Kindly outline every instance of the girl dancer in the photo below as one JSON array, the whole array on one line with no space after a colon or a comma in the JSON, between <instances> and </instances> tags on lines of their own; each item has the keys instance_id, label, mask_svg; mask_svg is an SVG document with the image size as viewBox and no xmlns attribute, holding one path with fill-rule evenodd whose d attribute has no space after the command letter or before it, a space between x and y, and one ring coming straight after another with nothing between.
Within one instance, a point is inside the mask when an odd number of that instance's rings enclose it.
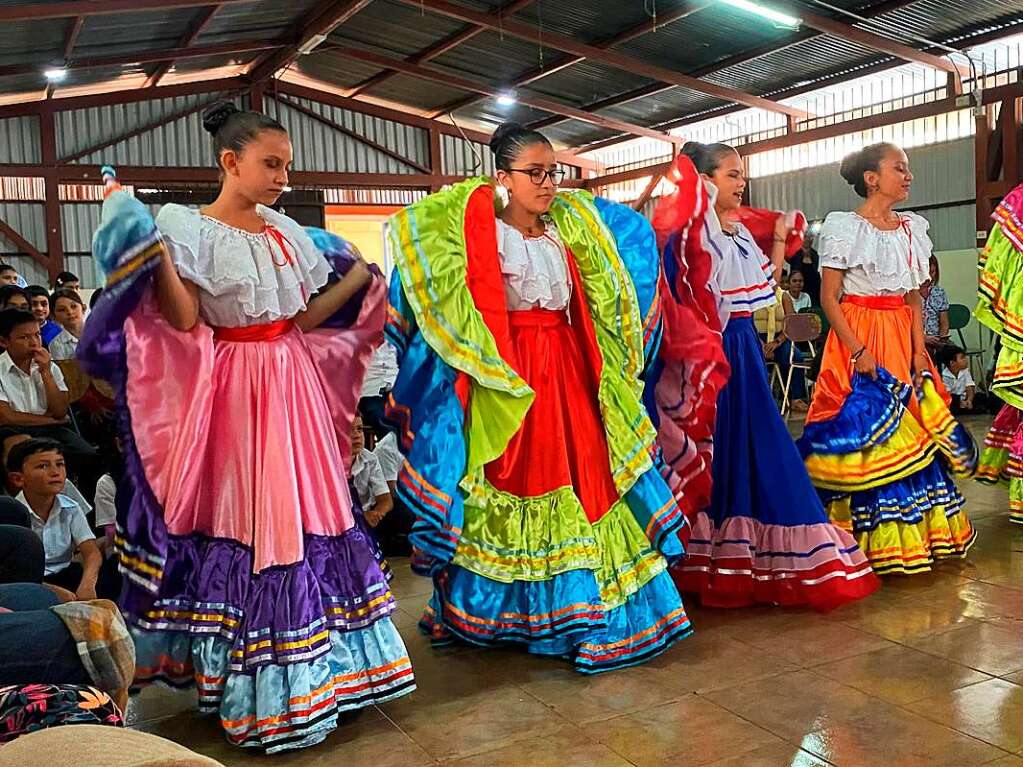
<instances>
[{"instance_id":1,"label":"girl dancer","mask_svg":"<svg viewBox=\"0 0 1023 767\"><path fill-rule=\"evenodd\" d=\"M495 214L493 183L480 177L430 196L393 217L388 228L389 249L395 264L387 335L399 350L400 372L389 402L389 413L400 421L405 462L398 483L398 495L418 516L410 538L419 552L417 570L434 578L434 593L420 626L438 642L453 637L478 644L523 643L531 653L569 657L579 671L591 673L639 663L659 653L690 632L689 621L667 571L667 558L682 555L678 533L686 521L662 475L655 431L643 408L641 376L659 341L658 264L653 232L638 213L580 192L557 192L562 176L549 141L539 133L509 123L493 135L497 183L509 193L508 205Z\"/></svg>"},{"instance_id":2,"label":"girl dancer","mask_svg":"<svg viewBox=\"0 0 1023 767\"><path fill-rule=\"evenodd\" d=\"M680 589L698 594L702 604L730 608L759 603L812 606L823 611L869 594L879 585L864 557L850 535L829 523L771 394L761 345L750 314L775 302L775 280L785 256L785 218L780 216L770 259L764 255L745 227L734 219L747 184L742 160L733 148L723 144L704 145L692 141L685 145L678 167L679 186L694 184L697 171L710 191L714 209L707 211L700 237L715 254L721 295L730 302L731 313L723 334L723 345L732 374L717 399L717 422L714 436L713 491L709 507L696 510L686 558L673 571ZM668 250L665 259L677 258L679 253Z\"/></svg>"},{"instance_id":3,"label":"girl dancer","mask_svg":"<svg viewBox=\"0 0 1023 767\"><path fill-rule=\"evenodd\" d=\"M1020 279L1023 262L1023 185L1019 185L1003 199L993 214L994 225L980 257L979 299L975 314L979 321L997 333L1001 342L991 389L1006 403L996 417L987 435L977 479L985 483L1006 482L1009 487L1009 521L1023 525L1023 410L1023 328L1023 283Z\"/></svg>"},{"instance_id":4,"label":"girl dancer","mask_svg":"<svg viewBox=\"0 0 1023 767\"><path fill-rule=\"evenodd\" d=\"M336 276L321 247L341 248L321 231L315 241L292 220L270 208L287 184L293 149L284 128L271 118L221 103L204 114L224 183L216 201L200 211L169 204L160 211L155 229L144 207L121 191L110 193L93 250L109 274L107 286L87 325L78 356L92 373L114 378L128 481L118 495L117 543L127 586L121 602L132 624L137 654L137 682L197 683L201 711L217 713L231 743L277 751L319 743L337 726L340 713L406 694L414 688L404 644L389 619L395 603L364 534L355 527L344 469L356 399L369 351L382 330L384 285L360 262L335 263Z\"/></svg>"},{"instance_id":5,"label":"girl dancer","mask_svg":"<svg viewBox=\"0 0 1023 767\"><path fill-rule=\"evenodd\" d=\"M865 201L856 212L830 213L821 229L819 250L823 269L822 304L832 328L823 353L821 369L801 446L811 476L834 522L852 530L877 573L910 573L927 570L939 558L964 556L976 536L948 470L969 473L976 464L976 450L965 430L956 424L948 410L948 396L926 351L919 288L928 279L931 250L927 221L917 215L892 210L907 199L913 177L906 154L894 144L882 143L866 147L843 160L841 174Z\"/></svg>"}]
</instances>

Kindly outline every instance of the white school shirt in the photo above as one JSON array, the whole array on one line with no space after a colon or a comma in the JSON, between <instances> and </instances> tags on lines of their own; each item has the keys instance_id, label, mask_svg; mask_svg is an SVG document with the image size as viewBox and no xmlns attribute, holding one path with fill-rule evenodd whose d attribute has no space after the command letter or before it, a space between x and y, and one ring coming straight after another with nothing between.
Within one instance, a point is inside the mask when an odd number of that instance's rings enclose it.
<instances>
[{"instance_id":1,"label":"white school shirt","mask_svg":"<svg viewBox=\"0 0 1023 767\"><path fill-rule=\"evenodd\" d=\"M47 410L46 394L39 366L33 361L30 369L30 373L26 373L14 363L9 353L5 352L0 357L0 402L7 403L15 412L37 415L45 415ZM64 392L68 391L63 375L58 366L51 362L51 370L58 389Z\"/></svg>"},{"instance_id":2,"label":"white school shirt","mask_svg":"<svg viewBox=\"0 0 1023 767\"><path fill-rule=\"evenodd\" d=\"M60 493L56 496L53 509L45 522L33 511L23 492L16 497L29 511L32 530L42 539L45 555L45 575L52 575L64 569L70 564L78 546L85 541L94 540L95 536L89 526L85 513L77 503Z\"/></svg>"}]
</instances>

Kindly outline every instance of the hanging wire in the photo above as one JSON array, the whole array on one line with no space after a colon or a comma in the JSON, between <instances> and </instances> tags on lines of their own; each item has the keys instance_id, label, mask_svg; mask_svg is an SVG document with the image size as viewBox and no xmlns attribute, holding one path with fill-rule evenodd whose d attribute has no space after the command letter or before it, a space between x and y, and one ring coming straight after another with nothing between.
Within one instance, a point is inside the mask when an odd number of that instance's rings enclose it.
<instances>
[{"instance_id":1,"label":"hanging wire","mask_svg":"<svg viewBox=\"0 0 1023 767\"><path fill-rule=\"evenodd\" d=\"M652 20L652 32L657 32L657 13L656 0L644 0L644 11Z\"/></svg>"},{"instance_id":2,"label":"hanging wire","mask_svg":"<svg viewBox=\"0 0 1023 767\"><path fill-rule=\"evenodd\" d=\"M461 127L455 119L453 114L448 113L448 118L451 123L458 131L474 156L476 161L473 167L471 175L475 176L479 173L483 166L483 158L476 149L476 145L466 135Z\"/></svg>"},{"instance_id":3,"label":"hanging wire","mask_svg":"<svg viewBox=\"0 0 1023 767\"><path fill-rule=\"evenodd\" d=\"M958 54L966 58L970 69L970 76L975 85L980 85L977 77L976 62L970 54L964 51L913 33L904 30L879 18L875 19L870 19L854 12L831 4L823 0L808 0L813 4L827 9L833 12L853 19L860 23L880 28L896 40L900 38L917 42L940 49L949 54ZM958 69L958 64L950 59L951 63Z\"/></svg>"},{"instance_id":4,"label":"hanging wire","mask_svg":"<svg viewBox=\"0 0 1023 767\"><path fill-rule=\"evenodd\" d=\"M545 67L544 62L544 41L543 37L544 33L543 8L543 2L541 0L537 1L538 39L539 46L538 53L538 61L540 71L544 71Z\"/></svg>"}]
</instances>

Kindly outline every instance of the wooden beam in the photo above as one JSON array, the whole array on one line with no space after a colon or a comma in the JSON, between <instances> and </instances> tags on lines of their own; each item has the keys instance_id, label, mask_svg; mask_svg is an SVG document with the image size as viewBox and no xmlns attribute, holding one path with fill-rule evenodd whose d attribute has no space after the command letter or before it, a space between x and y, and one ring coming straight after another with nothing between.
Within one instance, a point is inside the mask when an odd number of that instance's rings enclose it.
<instances>
[{"instance_id":1,"label":"wooden beam","mask_svg":"<svg viewBox=\"0 0 1023 767\"><path fill-rule=\"evenodd\" d=\"M809 40L820 38L824 35L811 29L795 33L782 42L778 43L773 42L745 51L741 51L712 64L687 73L694 77L703 77L737 65L749 62L784 51ZM618 95L587 104L584 108L590 111L595 111L625 104L670 90L675 86L659 83L654 83ZM873 18L902 8L920 0L888 0L856 12L866 18ZM562 122L563 118L546 118L530 124L533 129L540 129ZM858 72L853 76L859 76L863 73Z\"/></svg>"},{"instance_id":2,"label":"wooden beam","mask_svg":"<svg viewBox=\"0 0 1023 767\"><path fill-rule=\"evenodd\" d=\"M944 72L958 75L959 71L953 62L934 54L914 48L883 36L838 20L816 14L801 7L785 11L801 19L805 25L819 31L895 57L911 63L915 63Z\"/></svg>"},{"instance_id":3,"label":"wooden beam","mask_svg":"<svg viewBox=\"0 0 1023 767\"><path fill-rule=\"evenodd\" d=\"M510 20L498 21L487 15L444 0L398 0L407 4L428 9L445 16L481 25L544 47L579 56L637 75L683 87L728 101L783 114L794 114L800 118L808 116L804 111L732 88L705 81L646 61L577 41L572 38L539 29L532 25Z\"/></svg>"},{"instance_id":4,"label":"wooden beam","mask_svg":"<svg viewBox=\"0 0 1023 767\"><path fill-rule=\"evenodd\" d=\"M307 14L302 14L300 23L284 37L286 46L257 60L249 70L249 78L255 82L265 80L291 65L301 54L300 50L318 37L329 35L333 30L370 4L371 0L322 0L320 4Z\"/></svg>"},{"instance_id":5,"label":"wooden beam","mask_svg":"<svg viewBox=\"0 0 1023 767\"><path fill-rule=\"evenodd\" d=\"M976 204L976 234L978 247L984 247L991 224L991 216L993 212L993 201L989 195L989 186L991 179L999 174L1000 169L991 160L991 155L994 144L994 106L987 106L975 114L975 182Z\"/></svg>"},{"instance_id":6,"label":"wooden beam","mask_svg":"<svg viewBox=\"0 0 1023 767\"><path fill-rule=\"evenodd\" d=\"M457 175L409 174L351 173L310 171L295 171L290 174L290 183L296 187L367 188L402 188L429 189L436 185L445 185L464 180L464 176ZM205 184L215 185L219 183L219 170L211 167L143 167L118 165L117 170L119 180L133 184L174 185ZM101 165L60 165L56 166L36 165L0 164L0 176L27 177L44 177L48 174L61 183L101 183Z\"/></svg>"},{"instance_id":7,"label":"wooden beam","mask_svg":"<svg viewBox=\"0 0 1023 767\"><path fill-rule=\"evenodd\" d=\"M102 67L152 63L188 58L198 58L214 56L224 56L261 51L276 47L273 43L268 43L264 39L220 44L182 48L141 51L113 56L71 60L65 67L70 70L76 70ZM46 67L37 63L26 63L0 66L0 76L31 74L40 72Z\"/></svg>"},{"instance_id":8,"label":"wooden beam","mask_svg":"<svg viewBox=\"0 0 1023 767\"><path fill-rule=\"evenodd\" d=\"M654 174L638 198L633 202L631 206L634 210L639 211L647 204L659 184L664 177L663 174Z\"/></svg>"},{"instance_id":9,"label":"wooden beam","mask_svg":"<svg viewBox=\"0 0 1023 767\"><path fill-rule=\"evenodd\" d=\"M72 58L73 51L85 21L85 17L80 15L73 19L67 28L63 50L63 58L65 62Z\"/></svg>"},{"instance_id":10,"label":"wooden beam","mask_svg":"<svg viewBox=\"0 0 1023 767\"><path fill-rule=\"evenodd\" d=\"M215 101L221 98L223 94L218 94L211 98L202 100L187 108L172 113L115 136L100 143L89 146L59 159L59 164L68 164L73 163L89 155L116 145L203 110Z\"/></svg>"},{"instance_id":11,"label":"wooden beam","mask_svg":"<svg viewBox=\"0 0 1023 767\"><path fill-rule=\"evenodd\" d=\"M276 82L277 92L357 112L382 119L394 121L429 131L435 130L442 134L450 135L486 145L490 141L491 134L469 128L460 129L453 124L390 108L282 80ZM576 167L603 172L604 166L590 159L578 157L567 151L557 151L556 155L559 162Z\"/></svg>"},{"instance_id":12,"label":"wooden beam","mask_svg":"<svg viewBox=\"0 0 1023 767\"><path fill-rule=\"evenodd\" d=\"M30 4L14 4L0 6L0 22L32 21L83 16L111 15L144 12L165 12L176 9L205 6L211 4L209 0L71 0L62 2L46 2ZM216 0L216 4L223 6L255 2L255 0Z\"/></svg>"},{"instance_id":13,"label":"wooden beam","mask_svg":"<svg viewBox=\"0 0 1023 767\"><path fill-rule=\"evenodd\" d=\"M39 100L0 106L0 118L34 115L38 115L48 107L55 112L146 101L215 92L243 89L252 85L239 77L230 77L160 86L153 89L141 89L137 88L105 91L106 92L53 99L52 104Z\"/></svg>"},{"instance_id":14,"label":"wooden beam","mask_svg":"<svg viewBox=\"0 0 1023 767\"><path fill-rule=\"evenodd\" d=\"M657 18L656 22L652 19L648 19L620 33L593 45L604 50L637 38L692 15L706 8L710 2L691 2ZM584 61L586 57L570 55L562 58L549 66L533 68L515 79L509 88L516 88L526 86ZM428 115L434 117L457 111L480 101L479 97L471 96L443 105Z\"/></svg>"},{"instance_id":15,"label":"wooden beam","mask_svg":"<svg viewBox=\"0 0 1023 767\"><path fill-rule=\"evenodd\" d=\"M221 6L217 5L212 5L198 12L177 42L176 48L186 48L194 44L196 40L208 25ZM148 88L156 87L164 76L174 67L176 60L162 62L149 76L143 87Z\"/></svg>"},{"instance_id":16,"label":"wooden beam","mask_svg":"<svg viewBox=\"0 0 1023 767\"><path fill-rule=\"evenodd\" d=\"M485 27L474 24L470 24L461 30L446 37L416 54L406 58L407 63L420 64L432 60L467 42L487 30ZM392 78L398 73L394 70L383 70L355 86L348 95L354 97ZM533 4L537 0L509 0L496 11L496 17L502 20Z\"/></svg>"},{"instance_id":17,"label":"wooden beam","mask_svg":"<svg viewBox=\"0 0 1023 767\"><path fill-rule=\"evenodd\" d=\"M8 241L12 246L25 253L42 266L48 269L49 267L48 261L45 255L29 242L7 222L0 218L0 237Z\"/></svg>"},{"instance_id":18,"label":"wooden beam","mask_svg":"<svg viewBox=\"0 0 1023 767\"><path fill-rule=\"evenodd\" d=\"M331 50L347 57L403 72L425 80L496 98L501 92L500 88L483 83L455 76L439 70L411 64L354 48L339 47ZM560 114L609 129L622 131L671 143L678 143L682 140L677 137L620 120L586 112L564 103L532 95L518 94L517 102L556 114Z\"/></svg>"},{"instance_id":19,"label":"wooden beam","mask_svg":"<svg viewBox=\"0 0 1023 767\"><path fill-rule=\"evenodd\" d=\"M320 123L369 147L375 151L379 152L413 169L425 174L432 174L432 169L388 147L361 135L341 124L284 96L277 95L276 101Z\"/></svg>"},{"instance_id":20,"label":"wooden beam","mask_svg":"<svg viewBox=\"0 0 1023 767\"><path fill-rule=\"evenodd\" d=\"M836 123L736 146L736 151L743 156L747 156L849 134L857 133L913 120L952 112L968 108L963 96L937 100L905 108ZM611 173L588 180L586 187L590 188L643 178L655 173L666 173L670 166L668 161ZM982 95L982 104L987 105L1015 98L1023 98L1023 81L986 89Z\"/></svg>"}]
</instances>

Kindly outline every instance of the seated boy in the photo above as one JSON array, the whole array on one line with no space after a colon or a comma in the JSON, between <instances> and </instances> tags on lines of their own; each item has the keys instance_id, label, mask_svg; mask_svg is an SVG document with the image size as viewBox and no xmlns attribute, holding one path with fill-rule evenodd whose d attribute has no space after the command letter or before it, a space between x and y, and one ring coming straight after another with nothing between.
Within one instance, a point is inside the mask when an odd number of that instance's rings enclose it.
<instances>
[{"instance_id":1,"label":"seated boy","mask_svg":"<svg viewBox=\"0 0 1023 767\"><path fill-rule=\"evenodd\" d=\"M38 322L32 314L15 309L0 310L0 340L7 349L0 357L0 425L15 427L31 436L50 438L60 442L78 475L80 488L88 496L92 495L100 472L95 448L68 426L69 397L62 373L42 344Z\"/></svg>"},{"instance_id":2,"label":"seated boy","mask_svg":"<svg viewBox=\"0 0 1023 767\"><path fill-rule=\"evenodd\" d=\"M47 348L50 343L61 331L60 326L53 320L50 302L50 293L44 287L37 285L32 285L25 289L30 301L31 311L38 321L43 345Z\"/></svg>"},{"instance_id":3,"label":"seated boy","mask_svg":"<svg viewBox=\"0 0 1023 767\"><path fill-rule=\"evenodd\" d=\"M102 557L83 510L72 500L61 494L66 480L66 469L61 445L54 440L34 439L15 446L9 455L7 468L10 479L21 491L17 499L29 509L32 528L42 540L45 554L44 581L73 591L80 600L97 599L96 588L102 562ZM80 555L81 563L72 561L76 553Z\"/></svg>"},{"instance_id":4,"label":"seated boy","mask_svg":"<svg viewBox=\"0 0 1023 767\"><path fill-rule=\"evenodd\" d=\"M975 382L969 369L969 361L963 349L954 345L948 345L943 349L942 380L952 398L950 410L954 414L970 414L986 412L986 398L984 394L977 392Z\"/></svg>"},{"instance_id":5,"label":"seated boy","mask_svg":"<svg viewBox=\"0 0 1023 767\"><path fill-rule=\"evenodd\" d=\"M373 453L365 448L365 437L362 418L356 414L352 430L351 446L352 466L350 472L351 479L357 491L365 519L370 526L376 528L393 507L393 501L379 461Z\"/></svg>"}]
</instances>

